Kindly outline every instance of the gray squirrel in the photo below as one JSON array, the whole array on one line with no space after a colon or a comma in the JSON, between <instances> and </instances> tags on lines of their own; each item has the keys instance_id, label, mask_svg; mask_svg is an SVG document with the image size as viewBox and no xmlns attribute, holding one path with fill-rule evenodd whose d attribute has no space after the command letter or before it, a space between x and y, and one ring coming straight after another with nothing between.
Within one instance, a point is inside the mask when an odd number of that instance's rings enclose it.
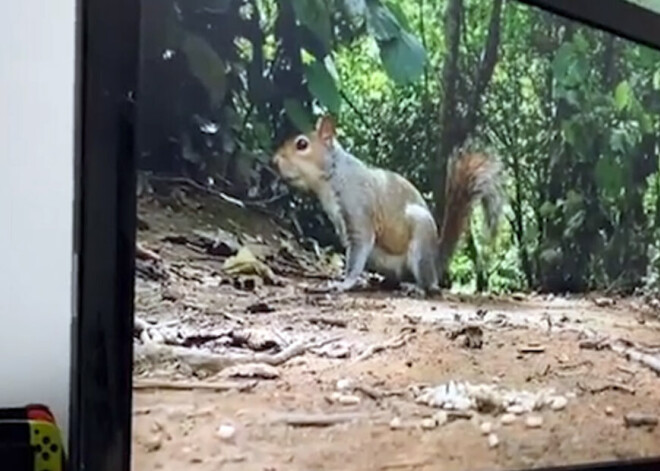
<instances>
[{"instance_id":1,"label":"gray squirrel","mask_svg":"<svg viewBox=\"0 0 660 471\"><path fill-rule=\"evenodd\" d=\"M282 179L295 188L315 194L326 212L346 250L345 279L331 284L328 290L340 292L353 289L367 266L388 279L398 282L414 282L418 289L427 294L439 292L438 284L465 228L474 202L481 200L486 213L486 224L494 235L502 208L502 198L500 189L501 171L500 162L481 153L460 152L449 162L443 222L439 227L421 194L412 183L397 173L368 165L343 149L336 138L334 121L328 116L323 116L318 121L315 129L306 134L300 134L285 141L273 155L273 163Z\"/></svg>"}]
</instances>

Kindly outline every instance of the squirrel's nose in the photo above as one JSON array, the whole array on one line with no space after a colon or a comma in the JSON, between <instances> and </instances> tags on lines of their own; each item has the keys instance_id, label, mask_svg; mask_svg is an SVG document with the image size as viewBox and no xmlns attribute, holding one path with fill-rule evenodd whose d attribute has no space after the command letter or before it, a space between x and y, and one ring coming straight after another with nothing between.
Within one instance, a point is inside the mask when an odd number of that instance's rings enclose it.
<instances>
[{"instance_id":1,"label":"squirrel's nose","mask_svg":"<svg viewBox=\"0 0 660 471\"><path fill-rule=\"evenodd\" d=\"M278 166L281 158L279 154L275 154L271 160L271 162L274 166Z\"/></svg>"}]
</instances>

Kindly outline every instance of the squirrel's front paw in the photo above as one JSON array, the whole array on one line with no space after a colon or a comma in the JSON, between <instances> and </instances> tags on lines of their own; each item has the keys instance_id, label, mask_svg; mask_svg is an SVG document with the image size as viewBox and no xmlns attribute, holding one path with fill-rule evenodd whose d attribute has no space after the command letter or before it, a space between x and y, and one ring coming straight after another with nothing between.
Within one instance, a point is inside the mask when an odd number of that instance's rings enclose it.
<instances>
[{"instance_id":1,"label":"squirrel's front paw","mask_svg":"<svg viewBox=\"0 0 660 471\"><path fill-rule=\"evenodd\" d=\"M341 293L349 291L353 289L357 286L357 280L353 279L344 279L346 280L331 282L329 285L329 291L337 293Z\"/></svg>"},{"instance_id":2,"label":"squirrel's front paw","mask_svg":"<svg viewBox=\"0 0 660 471\"><path fill-rule=\"evenodd\" d=\"M334 281L329 283L327 288L329 293L330 292L339 293L347 291L351 286L346 283L346 279L342 281Z\"/></svg>"},{"instance_id":3,"label":"squirrel's front paw","mask_svg":"<svg viewBox=\"0 0 660 471\"><path fill-rule=\"evenodd\" d=\"M340 292L345 291L344 285L344 281L333 281L324 284L320 286L306 287L305 290L306 292L314 294L321 294L336 293Z\"/></svg>"},{"instance_id":4,"label":"squirrel's front paw","mask_svg":"<svg viewBox=\"0 0 660 471\"><path fill-rule=\"evenodd\" d=\"M357 280L349 279L338 281L332 281L323 286L314 287L306 288L307 292L316 294L337 293L341 293L349 291L355 289L357 285Z\"/></svg>"}]
</instances>

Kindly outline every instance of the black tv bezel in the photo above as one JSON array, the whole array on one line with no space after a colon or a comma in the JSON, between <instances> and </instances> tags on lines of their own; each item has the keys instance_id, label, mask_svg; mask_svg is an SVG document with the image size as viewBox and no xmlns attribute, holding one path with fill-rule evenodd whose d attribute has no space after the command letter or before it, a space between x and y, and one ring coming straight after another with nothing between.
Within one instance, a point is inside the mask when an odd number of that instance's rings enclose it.
<instances>
[{"instance_id":1,"label":"black tv bezel","mask_svg":"<svg viewBox=\"0 0 660 471\"><path fill-rule=\"evenodd\" d=\"M74 274L75 291L72 330L69 454L69 470L129 471L131 466L132 346L135 241L136 233L136 174L135 131L137 112L134 95L138 87L140 28L140 2L133 0L77 0L76 87ZM517 0L610 32L660 50L660 15L623 0L599 0L597 10L593 0ZM594 463L554 469L615 470L643 470L660 469L660 457L653 459L622 462Z\"/></svg>"}]
</instances>

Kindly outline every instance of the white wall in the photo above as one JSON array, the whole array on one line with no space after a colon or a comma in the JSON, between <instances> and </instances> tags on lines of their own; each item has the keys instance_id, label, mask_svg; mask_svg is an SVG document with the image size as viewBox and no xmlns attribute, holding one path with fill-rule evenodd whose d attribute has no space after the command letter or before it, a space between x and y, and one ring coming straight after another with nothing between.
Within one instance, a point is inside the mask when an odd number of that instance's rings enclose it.
<instances>
[{"instance_id":1,"label":"white wall","mask_svg":"<svg viewBox=\"0 0 660 471\"><path fill-rule=\"evenodd\" d=\"M31 402L40 402L52 407L66 440L68 432L68 409L72 300L74 91L75 0L21 0L3 3L0 19L0 407L22 405Z\"/></svg>"}]
</instances>

